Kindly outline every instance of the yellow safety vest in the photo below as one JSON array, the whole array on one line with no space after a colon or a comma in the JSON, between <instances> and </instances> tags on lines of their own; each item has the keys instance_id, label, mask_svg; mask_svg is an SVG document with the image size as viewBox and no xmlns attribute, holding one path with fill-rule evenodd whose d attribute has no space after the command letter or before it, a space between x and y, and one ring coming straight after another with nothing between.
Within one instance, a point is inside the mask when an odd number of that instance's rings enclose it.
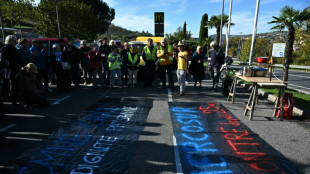
<instances>
[{"instance_id":1,"label":"yellow safety vest","mask_svg":"<svg viewBox=\"0 0 310 174\"><path fill-rule=\"evenodd\" d=\"M168 52L171 52L172 48L171 45L168 45ZM173 57L171 56L169 56L169 60L172 61L173 61ZM163 50L162 46L160 46L160 50ZM162 59L160 59L160 62L165 61Z\"/></svg>"},{"instance_id":2,"label":"yellow safety vest","mask_svg":"<svg viewBox=\"0 0 310 174\"><path fill-rule=\"evenodd\" d=\"M128 59L132 64L132 65L136 64L134 63L138 61L138 54L135 54L134 58L133 60L129 51L128 54ZM139 66L139 65L140 64L136 65ZM129 65L128 63L127 65Z\"/></svg>"},{"instance_id":3,"label":"yellow safety vest","mask_svg":"<svg viewBox=\"0 0 310 174\"><path fill-rule=\"evenodd\" d=\"M113 62L113 63L109 61L109 70L120 69L121 68L119 60L120 56L119 54L116 56L112 56L112 54L109 54L108 58L111 59L115 60L115 59L117 60Z\"/></svg>"},{"instance_id":4,"label":"yellow safety vest","mask_svg":"<svg viewBox=\"0 0 310 174\"><path fill-rule=\"evenodd\" d=\"M146 58L146 60L151 60L155 61L155 59L157 51L155 47L154 46L152 52L150 51L149 46L145 46L144 49L145 54Z\"/></svg>"}]
</instances>

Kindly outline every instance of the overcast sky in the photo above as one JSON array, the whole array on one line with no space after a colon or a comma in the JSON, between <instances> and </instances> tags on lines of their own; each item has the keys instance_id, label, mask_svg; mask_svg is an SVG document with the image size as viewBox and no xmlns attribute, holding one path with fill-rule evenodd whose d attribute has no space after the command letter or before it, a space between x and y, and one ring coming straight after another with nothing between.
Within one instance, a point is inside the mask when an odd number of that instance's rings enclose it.
<instances>
[{"instance_id":1,"label":"overcast sky","mask_svg":"<svg viewBox=\"0 0 310 174\"><path fill-rule=\"evenodd\" d=\"M116 25L134 31L147 31L154 34L154 12L165 12L165 33L174 33L179 26L183 27L184 20L187 22L187 30L191 31L194 37L198 37L202 14L207 13L210 19L212 15L219 15L222 11L222 0L155 0L151 1L143 0L132 0L128 1L120 0L104 0L109 6L115 9L116 13L115 19L111 22ZM291 6L295 9L303 10L310 5L309 0L260 0L260 6L259 11L257 32L260 33L265 32L269 32L272 25L266 23L272 20L272 16L279 16L280 9L286 5ZM256 4L256 0L233 0L231 21L236 25L231 27L231 34L236 35L242 32L242 34L251 34L253 30L253 26ZM229 11L230 0L225 0L224 13L228 15ZM209 35L215 34L215 29L209 30Z\"/></svg>"}]
</instances>

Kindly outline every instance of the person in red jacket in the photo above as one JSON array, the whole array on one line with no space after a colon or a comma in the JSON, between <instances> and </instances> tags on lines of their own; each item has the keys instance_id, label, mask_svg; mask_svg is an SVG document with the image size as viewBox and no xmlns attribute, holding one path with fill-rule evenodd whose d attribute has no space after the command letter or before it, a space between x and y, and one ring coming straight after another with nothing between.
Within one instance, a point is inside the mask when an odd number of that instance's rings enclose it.
<instances>
[{"instance_id":1,"label":"person in red jacket","mask_svg":"<svg viewBox=\"0 0 310 174\"><path fill-rule=\"evenodd\" d=\"M102 87L104 86L102 74L103 64L102 65L103 58L100 53L99 51L99 47L96 43L93 47L93 48L88 54L89 64L88 68L91 73L92 78L93 82L93 86L96 87L98 83L97 84L96 78L98 73L99 78L99 82L102 86Z\"/></svg>"}]
</instances>

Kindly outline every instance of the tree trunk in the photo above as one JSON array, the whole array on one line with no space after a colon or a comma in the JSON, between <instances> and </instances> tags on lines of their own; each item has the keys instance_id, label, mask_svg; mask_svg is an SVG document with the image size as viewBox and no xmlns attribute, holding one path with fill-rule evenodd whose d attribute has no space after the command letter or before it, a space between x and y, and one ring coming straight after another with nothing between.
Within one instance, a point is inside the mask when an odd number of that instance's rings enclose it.
<instances>
[{"instance_id":1,"label":"tree trunk","mask_svg":"<svg viewBox=\"0 0 310 174\"><path fill-rule=\"evenodd\" d=\"M220 44L220 33L221 35L220 31L220 27L217 27L216 30L217 35L216 40L216 42L219 46Z\"/></svg>"},{"instance_id":2,"label":"tree trunk","mask_svg":"<svg viewBox=\"0 0 310 174\"><path fill-rule=\"evenodd\" d=\"M295 29L293 25L292 25L288 27L288 31L287 38L288 36L285 46L285 58L283 66L283 81L287 82L288 80L289 67L292 62L293 45L294 44L295 36Z\"/></svg>"},{"instance_id":3,"label":"tree trunk","mask_svg":"<svg viewBox=\"0 0 310 174\"><path fill-rule=\"evenodd\" d=\"M19 25L21 37L22 39L23 37L21 26L21 23L19 21Z\"/></svg>"}]
</instances>

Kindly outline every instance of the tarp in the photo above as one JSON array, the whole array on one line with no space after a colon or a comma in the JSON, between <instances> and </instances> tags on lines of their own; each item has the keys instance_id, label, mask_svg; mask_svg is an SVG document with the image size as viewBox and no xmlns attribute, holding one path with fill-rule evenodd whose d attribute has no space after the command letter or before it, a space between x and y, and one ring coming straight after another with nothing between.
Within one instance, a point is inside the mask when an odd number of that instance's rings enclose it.
<instances>
[{"instance_id":1,"label":"tarp","mask_svg":"<svg viewBox=\"0 0 310 174\"><path fill-rule=\"evenodd\" d=\"M69 126L59 129L48 138L47 140L19 156L17 160L20 168L19 174L30 174L39 173L50 174L54 173L59 174L81 174L124 173L128 173L128 167L130 159L134 152L139 137L143 129L149 112L152 107L152 100L142 99L133 99L105 98L92 105L84 112L79 115Z\"/></svg>"},{"instance_id":2,"label":"tarp","mask_svg":"<svg viewBox=\"0 0 310 174\"><path fill-rule=\"evenodd\" d=\"M177 172L190 173L211 173L215 174L230 173L249 173L253 174L260 173L276 173L280 174L287 173L300 173L297 167L280 153L267 143L258 135L253 132L226 108L219 103L193 103L182 102L178 103L169 103L174 132L179 153L180 161L182 168Z\"/></svg>"}]
</instances>

